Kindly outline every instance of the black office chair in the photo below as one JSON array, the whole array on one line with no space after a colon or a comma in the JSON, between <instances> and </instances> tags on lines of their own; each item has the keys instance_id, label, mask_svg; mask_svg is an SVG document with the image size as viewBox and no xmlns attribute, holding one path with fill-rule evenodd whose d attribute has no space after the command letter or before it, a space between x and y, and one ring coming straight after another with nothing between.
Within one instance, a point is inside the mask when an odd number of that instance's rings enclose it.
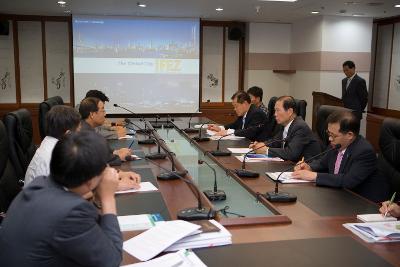
<instances>
[{"instance_id":1,"label":"black office chair","mask_svg":"<svg viewBox=\"0 0 400 267\"><path fill-rule=\"evenodd\" d=\"M14 166L12 164L9 158L9 140L7 134L6 129L2 121L0 121L0 212L6 212L11 202L21 189L21 184L18 183L18 178L15 172Z\"/></svg>"},{"instance_id":2,"label":"black office chair","mask_svg":"<svg viewBox=\"0 0 400 267\"><path fill-rule=\"evenodd\" d=\"M267 140L268 139L272 138L277 133L277 129L278 129L276 120L274 115L275 111L275 105L277 98L277 97L273 96L275 97L271 97L268 103L268 109L266 121L265 120L264 132L263 136L265 136Z\"/></svg>"},{"instance_id":3,"label":"black office chair","mask_svg":"<svg viewBox=\"0 0 400 267\"><path fill-rule=\"evenodd\" d=\"M389 118L385 118L382 124L380 134L379 143L380 149L380 153L378 156L378 167L381 173L388 179L390 188L390 195L397 191L396 200L400 200L400 137L400 119Z\"/></svg>"},{"instance_id":4,"label":"black office chair","mask_svg":"<svg viewBox=\"0 0 400 267\"><path fill-rule=\"evenodd\" d=\"M343 110L350 111L349 109L342 107L338 106L322 105L318 108L316 119L317 120L316 124L316 128L317 134L321 142L322 149L324 150L329 144L329 137L326 132L327 128L327 125L326 120L329 115L334 112Z\"/></svg>"},{"instance_id":5,"label":"black office chair","mask_svg":"<svg viewBox=\"0 0 400 267\"><path fill-rule=\"evenodd\" d=\"M46 135L46 115L47 113L53 106L58 105L64 105L64 103L63 99L59 96L56 96L49 98L41 103L39 105L39 128L41 139L43 140Z\"/></svg>"},{"instance_id":6,"label":"black office chair","mask_svg":"<svg viewBox=\"0 0 400 267\"><path fill-rule=\"evenodd\" d=\"M304 100L295 99L296 105L296 111L297 115L302 117L303 119L304 121L306 117L306 112L307 102Z\"/></svg>"},{"instance_id":7,"label":"black office chair","mask_svg":"<svg viewBox=\"0 0 400 267\"><path fill-rule=\"evenodd\" d=\"M6 127L8 137L10 146L9 147L9 155L11 162L15 168L16 173L18 178L23 180L28 166L36 150L36 147L33 142L32 135L33 137L33 132L31 116L27 109L19 109L19 110L11 112L5 115L4 119L4 123Z\"/></svg>"}]
</instances>

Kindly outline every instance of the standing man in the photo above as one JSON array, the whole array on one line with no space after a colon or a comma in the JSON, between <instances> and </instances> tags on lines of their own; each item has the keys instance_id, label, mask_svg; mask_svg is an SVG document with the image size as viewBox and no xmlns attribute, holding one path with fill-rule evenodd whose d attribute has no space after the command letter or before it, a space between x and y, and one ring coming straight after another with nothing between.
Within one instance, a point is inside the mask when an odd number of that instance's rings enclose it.
<instances>
[{"instance_id":1,"label":"standing man","mask_svg":"<svg viewBox=\"0 0 400 267\"><path fill-rule=\"evenodd\" d=\"M263 97L263 89L257 86L253 86L247 90L248 95L249 94L251 101L252 104L261 109L266 113L268 113L268 109L264 104L262 101Z\"/></svg>"},{"instance_id":2,"label":"standing man","mask_svg":"<svg viewBox=\"0 0 400 267\"><path fill-rule=\"evenodd\" d=\"M368 101L368 93L365 80L359 76L357 74L355 70L355 65L353 61L347 61L343 63L343 71L346 76L342 81L342 100L345 108L352 109L357 118L360 120L362 119L362 113L365 109Z\"/></svg>"}]
</instances>

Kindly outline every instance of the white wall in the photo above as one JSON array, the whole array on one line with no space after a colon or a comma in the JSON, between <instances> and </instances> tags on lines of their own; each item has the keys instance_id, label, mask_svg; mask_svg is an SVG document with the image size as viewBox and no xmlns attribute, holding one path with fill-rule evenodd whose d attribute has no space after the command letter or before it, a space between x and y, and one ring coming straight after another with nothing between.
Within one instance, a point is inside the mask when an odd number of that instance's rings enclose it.
<instances>
[{"instance_id":1,"label":"white wall","mask_svg":"<svg viewBox=\"0 0 400 267\"><path fill-rule=\"evenodd\" d=\"M265 23L250 23L248 29L248 53L291 53L291 24Z\"/></svg>"},{"instance_id":2,"label":"white wall","mask_svg":"<svg viewBox=\"0 0 400 267\"><path fill-rule=\"evenodd\" d=\"M297 21L292 24L292 37L291 52L294 53L308 52L321 51L322 35L322 19L321 15L316 17L313 17Z\"/></svg>"}]
</instances>

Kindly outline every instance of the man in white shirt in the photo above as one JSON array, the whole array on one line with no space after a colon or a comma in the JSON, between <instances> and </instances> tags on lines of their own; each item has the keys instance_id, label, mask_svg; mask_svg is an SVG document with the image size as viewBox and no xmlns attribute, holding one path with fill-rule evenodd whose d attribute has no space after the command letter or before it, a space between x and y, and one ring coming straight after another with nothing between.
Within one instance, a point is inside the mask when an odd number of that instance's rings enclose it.
<instances>
[{"instance_id":1,"label":"man in white shirt","mask_svg":"<svg viewBox=\"0 0 400 267\"><path fill-rule=\"evenodd\" d=\"M24 186L28 185L31 182L37 177L42 176L48 176L50 173L50 163L53 150L57 142L66 134L80 130L80 115L74 108L63 105L56 105L46 115L46 136L37 150L27 169ZM119 183L118 190L125 190L133 188L139 188L141 179L140 175L134 172L125 172L119 171Z\"/></svg>"}]
</instances>

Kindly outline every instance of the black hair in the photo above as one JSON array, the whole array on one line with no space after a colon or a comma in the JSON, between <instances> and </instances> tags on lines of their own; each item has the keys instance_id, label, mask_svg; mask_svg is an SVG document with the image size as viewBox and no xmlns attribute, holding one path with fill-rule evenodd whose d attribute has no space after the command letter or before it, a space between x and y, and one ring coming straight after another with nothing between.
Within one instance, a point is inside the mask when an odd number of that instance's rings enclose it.
<instances>
[{"instance_id":1,"label":"black hair","mask_svg":"<svg viewBox=\"0 0 400 267\"><path fill-rule=\"evenodd\" d=\"M83 120L87 119L89 116L91 112L97 112L98 110L98 104L101 100L98 98L93 97L89 97L82 100L79 106L79 112Z\"/></svg>"},{"instance_id":2,"label":"black hair","mask_svg":"<svg viewBox=\"0 0 400 267\"><path fill-rule=\"evenodd\" d=\"M355 65L353 61L347 60L349 61L345 61L343 64L343 67L347 66L347 67L351 69L355 68Z\"/></svg>"},{"instance_id":3,"label":"black hair","mask_svg":"<svg viewBox=\"0 0 400 267\"><path fill-rule=\"evenodd\" d=\"M251 101L249 94L244 91L238 91L232 95L231 100L234 100L236 98L238 103L242 104L243 103L246 101L246 103L247 101L250 105Z\"/></svg>"},{"instance_id":4,"label":"black hair","mask_svg":"<svg viewBox=\"0 0 400 267\"><path fill-rule=\"evenodd\" d=\"M103 137L96 133L91 131L80 131L82 132L72 133L66 135L58 141L52 153L50 164L50 174L53 180L59 184L68 188L74 188L79 186L93 178L101 174L106 167L109 154L108 146L106 141Z\"/></svg>"},{"instance_id":5,"label":"black hair","mask_svg":"<svg viewBox=\"0 0 400 267\"><path fill-rule=\"evenodd\" d=\"M101 91L97 90L89 90L86 94L85 98L92 97L98 98L99 99L103 102L109 102L109 98Z\"/></svg>"},{"instance_id":6,"label":"black hair","mask_svg":"<svg viewBox=\"0 0 400 267\"><path fill-rule=\"evenodd\" d=\"M254 96L255 97L259 97L261 102L263 97L263 92L262 88L261 88L257 86L254 86L250 88L247 91L247 93Z\"/></svg>"},{"instance_id":7,"label":"black hair","mask_svg":"<svg viewBox=\"0 0 400 267\"><path fill-rule=\"evenodd\" d=\"M276 102L281 101L283 102L283 107L286 112L289 108L293 108L292 109L295 114L297 114L297 105L295 99L291 96L280 96L276 101Z\"/></svg>"},{"instance_id":8,"label":"black hair","mask_svg":"<svg viewBox=\"0 0 400 267\"><path fill-rule=\"evenodd\" d=\"M351 131L352 132L356 135L358 135L360 130L360 120L356 117L354 113L350 111L337 111L330 114L327 118L327 124L335 123L339 123L340 127L339 133L347 133Z\"/></svg>"},{"instance_id":9,"label":"black hair","mask_svg":"<svg viewBox=\"0 0 400 267\"><path fill-rule=\"evenodd\" d=\"M47 112L46 117L46 135L59 139L64 135L67 130L74 131L78 128L80 121L81 117L79 113L73 108L69 106L63 105L57 105L53 107Z\"/></svg>"}]
</instances>

